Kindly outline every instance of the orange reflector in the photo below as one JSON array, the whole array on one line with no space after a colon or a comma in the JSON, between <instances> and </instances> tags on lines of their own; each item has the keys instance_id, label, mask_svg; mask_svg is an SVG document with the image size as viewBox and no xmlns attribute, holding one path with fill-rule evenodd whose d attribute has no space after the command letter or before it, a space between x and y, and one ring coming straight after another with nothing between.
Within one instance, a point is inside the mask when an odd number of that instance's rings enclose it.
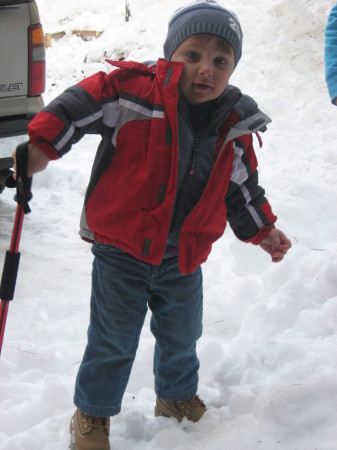
<instances>
[{"instance_id":1,"label":"orange reflector","mask_svg":"<svg viewBox=\"0 0 337 450\"><path fill-rule=\"evenodd\" d=\"M44 36L42 27L38 27L36 28L32 28L31 32L31 36L32 44L34 45L39 44L43 44L44 42Z\"/></svg>"}]
</instances>

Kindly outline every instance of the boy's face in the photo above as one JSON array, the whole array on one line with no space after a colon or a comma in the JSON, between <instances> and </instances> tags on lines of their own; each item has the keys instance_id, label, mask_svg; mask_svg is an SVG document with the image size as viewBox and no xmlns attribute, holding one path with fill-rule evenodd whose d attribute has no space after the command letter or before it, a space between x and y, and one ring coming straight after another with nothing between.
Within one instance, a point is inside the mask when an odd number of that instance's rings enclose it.
<instances>
[{"instance_id":1,"label":"boy's face","mask_svg":"<svg viewBox=\"0 0 337 450\"><path fill-rule=\"evenodd\" d=\"M185 98L189 103L198 104L216 99L223 93L227 86L230 77L234 69L234 51L232 47L228 45L228 48L219 45L216 36L212 36L207 39L200 38L200 36L190 36L176 49L172 56L171 61L180 62L184 62L184 68L179 83L180 88Z\"/></svg>"}]
</instances>

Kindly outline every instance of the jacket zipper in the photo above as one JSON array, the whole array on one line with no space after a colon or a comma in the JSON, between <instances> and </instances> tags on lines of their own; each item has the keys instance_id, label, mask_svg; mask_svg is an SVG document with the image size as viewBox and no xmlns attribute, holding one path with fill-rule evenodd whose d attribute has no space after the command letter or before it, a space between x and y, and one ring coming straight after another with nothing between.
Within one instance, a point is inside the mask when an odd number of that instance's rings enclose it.
<instances>
[{"instance_id":1,"label":"jacket zipper","mask_svg":"<svg viewBox=\"0 0 337 450\"><path fill-rule=\"evenodd\" d=\"M192 176L195 174L195 169L197 154L199 150L200 144L200 138L194 138L194 140L192 150L192 156L189 174Z\"/></svg>"}]
</instances>

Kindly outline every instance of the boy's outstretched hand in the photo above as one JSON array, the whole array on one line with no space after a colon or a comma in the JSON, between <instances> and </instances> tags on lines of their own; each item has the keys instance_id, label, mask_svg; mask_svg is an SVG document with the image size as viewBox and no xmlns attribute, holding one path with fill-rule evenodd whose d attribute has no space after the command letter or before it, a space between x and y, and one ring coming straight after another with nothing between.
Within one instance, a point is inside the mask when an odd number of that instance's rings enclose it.
<instances>
[{"instance_id":1,"label":"boy's outstretched hand","mask_svg":"<svg viewBox=\"0 0 337 450\"><path fill-rule=\"evenodd\" d=\"M287 238L283 232L275 228L271 230L271 231L266 238L262 240L260 244L259 244L261 248L271 255L273 262L280 262L284 257L291 246L291 241Z\"/></svg>"}]
</instances>

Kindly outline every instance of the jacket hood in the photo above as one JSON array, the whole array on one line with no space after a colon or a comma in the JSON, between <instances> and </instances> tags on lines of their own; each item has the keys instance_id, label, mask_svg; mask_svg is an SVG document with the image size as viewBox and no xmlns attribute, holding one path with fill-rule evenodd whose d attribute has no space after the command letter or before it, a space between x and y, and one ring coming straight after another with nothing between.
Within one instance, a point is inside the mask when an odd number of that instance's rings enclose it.
<instances>
[{"instance_id":1,"label":"jacket hood","mask_svg":"<svg viewBox=\"0 0 337 450\"><path fill-rule=\"evenodd\" d=\"M256 102L248 95L242 94L242 95L238 102L233 106L233 111L238 115L239 119L230 129L226 138L226 142L246 134L252 134L258 132L265 132L268 124L272 121L270 117L261 111L260 111Z\"/></svg>"}]
</instances>

